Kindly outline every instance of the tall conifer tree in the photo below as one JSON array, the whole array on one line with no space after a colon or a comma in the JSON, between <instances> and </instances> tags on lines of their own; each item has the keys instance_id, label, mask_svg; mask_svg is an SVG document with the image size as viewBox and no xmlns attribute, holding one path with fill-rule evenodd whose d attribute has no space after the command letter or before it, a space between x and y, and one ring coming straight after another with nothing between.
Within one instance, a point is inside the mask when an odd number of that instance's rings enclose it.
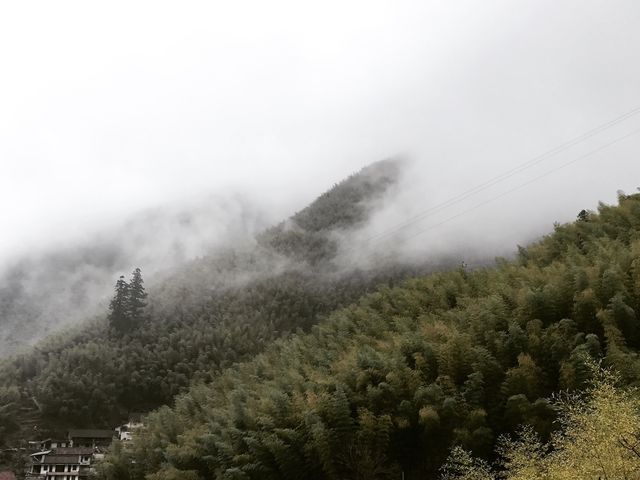
<instances>
[{"instance_id":1,"label":"tall conifer tree","mask_svg":"<svg viewBox=\"0 0 640 480\"><path fill-rule=\"evenodd\" d=\"M133 322L137 324L142 318L143 309L146 305L146 300L147 294L144 287L140 268L136 268L132 273L132 276L129 285L129 291L128 308L131 320Z\"/></svg>"},{"instance_id":2,"label":"tall conifer tree","mask_svg":"<svg viewBox=\"0 0 640 480\"><path fill-rule=\"evenodd\" d=\"M111 327L119 332L123 332L127 330L130 322L129 307L129 294L130 286L125 280L125 276L120 276L115 285L115 294L110 303L109 308L110 312L108 318Z\"/></svg>"}]
</instances>

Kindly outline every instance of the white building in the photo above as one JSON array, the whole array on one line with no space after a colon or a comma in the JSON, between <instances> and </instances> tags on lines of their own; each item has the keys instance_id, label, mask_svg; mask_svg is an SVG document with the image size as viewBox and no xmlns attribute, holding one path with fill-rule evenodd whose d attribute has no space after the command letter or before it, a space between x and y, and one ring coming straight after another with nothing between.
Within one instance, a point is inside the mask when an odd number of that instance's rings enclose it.
<instances>
[{"instance_id":1,"label":"white building","mask_svg":"<svg viewBox=\"0 0 640 480\"><path fill-rule=\"evenodd\" d=\"M122 441L126 441L131 440L133 434L135 430L143 426L141 418L141 414L131 414L127 423L116 428L115 430L117 433L118 439Z\"/></svg>"},{"instance_id":2,"label":"white building","mask_svg":"<svg viewBox=\"0 0 640 480\"><path fill-rule=\"evenodd\" d=\"M93 447L61 447L31 454L31 464L28 472L26 476L27 479L50 480L81 480L87 478L91 471L96 451Z\"/></svg>"}]
</instances>

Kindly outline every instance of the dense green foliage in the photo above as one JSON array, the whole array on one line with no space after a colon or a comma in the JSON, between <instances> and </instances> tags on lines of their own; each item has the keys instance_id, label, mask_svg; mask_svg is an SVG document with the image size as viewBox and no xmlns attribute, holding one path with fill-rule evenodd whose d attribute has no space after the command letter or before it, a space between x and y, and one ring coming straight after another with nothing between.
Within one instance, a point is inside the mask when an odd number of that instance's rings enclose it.
<instances>
[{"instance_id":1,"label":"dense green foliage","mask_svg":"<svg viewBox=\"0 0 640 480\"><path fill-rule=\"evenodd\" d=\"M556 411L547 399L554 391L581 389L590 378L589 358L602 358L605 365L615 368L626 385L640 383L640 327L637 314L640 308L640 195L622 196L618 207L603 206L570 225L556 225L555 232L529 248L521 248L516 262L499 262L498 268L469 271L462 269L412 280L397 288L385 288L336 313L308 333L281 340L249 362L236 365L179 396L173 408L163 407L146 417L146 427L130 445L116 447L102 467L102 478L164 480L177 478L200 479L380 479L395 478L420 479L435 475L454 443L480 456L489 456L498 435L516 430L520 424L530 424L544 441L551 434Z\"/></svg>"},{"instance_id":2,"label":"dense green foliage","mask_svg":"<svg viewBox=\"0 0 640 480\"><path fill-rule=\"evenodd\" d=\"M307 329L338 307L347 305L378 285L409 275L410 268L382 268L378 271L353 270L346 273L332 273L330 261L313 265L304 259L282 254L295 248L276 249L267 244L260 243L219 252L212 256L194 260L150 291L144 315L139 311L145 299L135 272L131 283L121 282L121 298L116 294L109 318L101 317L82 327L67 331L39 344L31 352L0 362L0 426L6 433L24 427L16 436L34 436L33 424L40 426L39 435L80 426L111 427L126 418L129 411L146 411L172 402L174 396L183 391L193 382L210 381L220 369L251 357L273 340L298 329ZM372 203L393 184L398 172L394 162L383 162L367 168L338 185L290 221L291 227L280 227L280 234L271 236L283 247L288 246L288 230L295 229L302 237L327 238L337 229L346 229L364 220ZM114 318L114 308L128 318ZM137 318L134 326L130 321L132 308ZM320 258L316 250L310 249L311 258ZM0 442L12 439L6 435L0 435ZM132 294L137 300L136 306L131 304ZM299 217L303 225L296 224Z\"/></svg>"},{"instance_id":3,"label":"dense green foliage","mask_svg":"<svg viewBox=\"0 0 640 480\"><path fill-rule=\"evenodd\" d=\"M558 428L549 442L543 442L530 426L523 426L515 436L505 435L498 440L497 459L493 465L474 457L459 446L455 446L442 470L441 480L540 480L609 479L632 480L640 477L640 396L637 388L620 388L618 380L612 372L598 367L594 362L593 367L594 381L583 391L556 395L552 400L558 414Z\"/></svg>"}]
</instances>

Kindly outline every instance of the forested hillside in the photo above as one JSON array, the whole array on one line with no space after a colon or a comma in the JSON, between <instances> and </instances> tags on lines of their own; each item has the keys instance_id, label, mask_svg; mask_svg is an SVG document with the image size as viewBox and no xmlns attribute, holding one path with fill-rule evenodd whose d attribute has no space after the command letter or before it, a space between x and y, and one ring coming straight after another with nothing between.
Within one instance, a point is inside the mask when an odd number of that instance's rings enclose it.
<instances>
[{"instance_id":1,"label":"forested hillside","mask_svg":"<svg viewBox=\"0 0 640 480\"><path fill-rule=\"evenodd\" d=\"M127 446L116 445L102 468L102 478L163 480L174 479L397 479L403 471L407 480L434 478L455 443L481 457L490 457L497 437L529 423L545 442L555 427L556 407L547 399L554 391L584 389L591 376L593 358L618 371L623 385L640 384L640 330L637 313L640 308L640 195L619 195L619 206L600 205L597 213L582 211L574 224L556 225L554 232L528 248L521 248L515 262L500 261L497 267L470 271L461 268L408 281L400 287L380 289L312 328L311 332L279 341L251 361L236 365L179 396L174 407L163 407L147 416L145 429Z\"/></svg>"},{"instance_id":2,"label":"forested hillside","mask_svg":"<svg viewBox=\"0 0 640 480\"><path fill-rule=\"evenodd\" d=\"M167 277L149 292L148 304L142 323L130 329L112 330L103 314L75 330L67 330L38 344L31 352L3 361L0 365L0 437L6 444L20 438L58 434L66 428L112 426L126 418L130 411L146 411L172 402L173 397L195 382L211 381L221 369L250 358L275 339L297 330L307 330L335 309L350 304L367 291L420 271L420 266L382 265L377 269L334 272L330 255L337 247L333 235L338 231L344 233L360 225L397 179L401 168L395 160L374 164L339 184L290 220L263 233L253 245L240 245L219 250L216 254L192 261Z\"/></svg>"}]
</instances>

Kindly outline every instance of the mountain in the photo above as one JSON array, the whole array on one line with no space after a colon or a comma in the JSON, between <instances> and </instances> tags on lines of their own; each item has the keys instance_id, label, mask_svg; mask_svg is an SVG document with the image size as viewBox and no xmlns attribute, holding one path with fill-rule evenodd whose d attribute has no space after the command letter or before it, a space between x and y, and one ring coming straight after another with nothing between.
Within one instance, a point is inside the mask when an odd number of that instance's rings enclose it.
<instances>
[{"instance_id":1,"label":"mountain","mask_svg":"<svg viewBox=\"0 0 640 480\"><path fill-rule=\"evenodd\" d=\"M174 397L193 384L212 381L220 370L240 361L250 359L275 340L296 331L307 331L337 308L345 306L382 284L391 285L401 279L433 268L432 264L412 265L381 264L371 268L346 268L335 263L333 254L350 231L358 228L393 189L402 173L402 162L388 160L371 165L335 186L289 220L263 232L252 242L241 242L196 259L153 280L143 324L123 334L110 329L105 312L80 326L66 330L39 343L30 351L5 360L0 365L0 424L5 442L34 435L34 425L39 435L55 435L70 427L102 427L115 425L133 411L147 411L172 402Z\"/></svg>"},{"instance_id":2,"label":"mountain","mask_svg":"<svg viewBox=\"0 0 640 480\"><path fill-rule=\"evenodd\" d=\"M385 287L336 312L304 333L277 341L252 360L236 364L178 396L173 407L165 406L146 416L145 427L130 444L115 445L101 469L100 478L126 480L215 479L356 479L435 478L452 445L459 445L479 456L490 457L496 438L528 423L545 440L555 431L556 408L547 398L557 391L579 391L590 383L593 360L617 370L622 385L640 385L640 322L640 195L619 195L619 206L600 205L597 213L582 211L575 223L555 226L554 232L526 248L521 248L515 261L499 260L496 267L469 271L463 267L410 280L394 288Z\"/></svg>"},{"instance_id":3,"label":"mountain","mask_svg":"<svg viewBox=\"0 0 640 480\"><path fill-rule=\"evenodd\" d=\"M338 242L331 234L337 232L356 229L364 224L376 206L376 200L382 200L380 194L396 184L402 165L400 161L382 161L368 167L338 184L315 200L312 204L294 215L288 220L265 231L257 237L258 243L287 257L321 266L337 254Z\"/></svg>"}]
</instances>

